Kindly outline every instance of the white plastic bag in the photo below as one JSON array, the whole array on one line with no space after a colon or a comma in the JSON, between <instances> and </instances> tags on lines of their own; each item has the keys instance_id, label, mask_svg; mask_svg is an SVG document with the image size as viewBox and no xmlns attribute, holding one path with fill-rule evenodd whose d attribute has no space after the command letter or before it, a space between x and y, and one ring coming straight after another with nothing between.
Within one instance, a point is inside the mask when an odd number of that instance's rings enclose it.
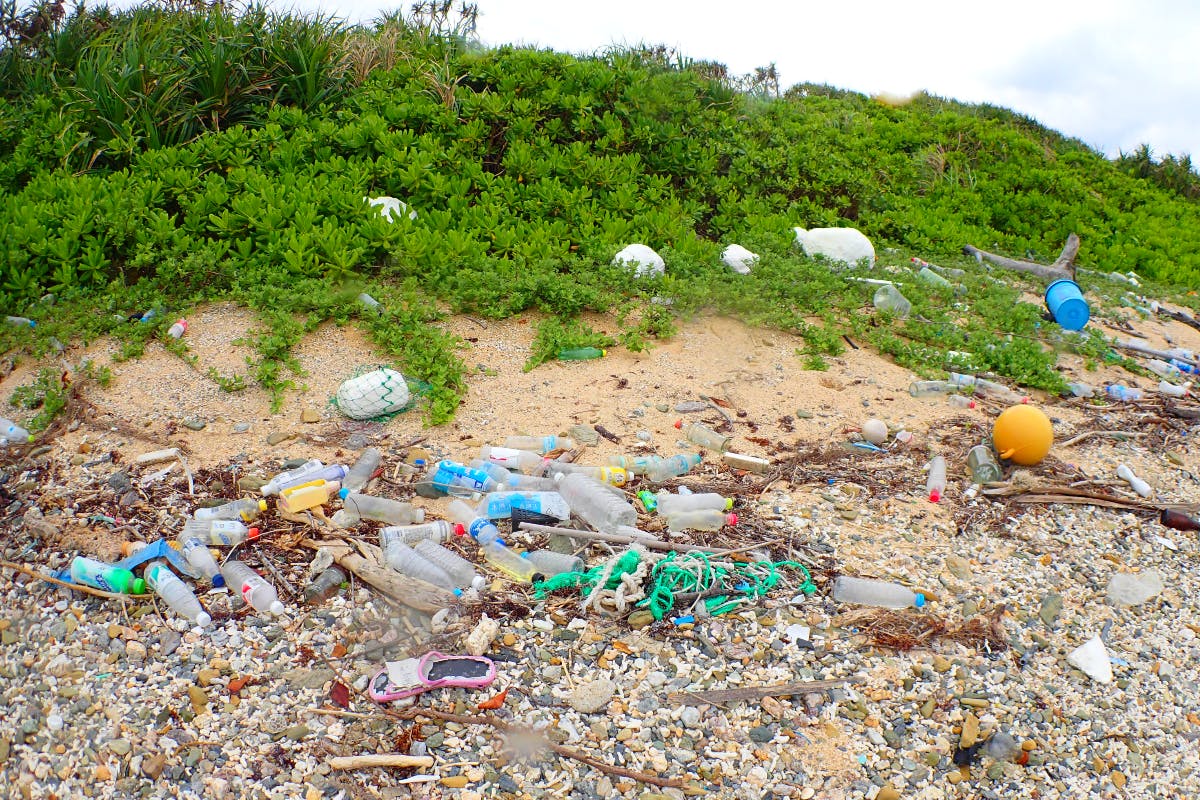
<instances>
[{"instance_id":1,"label":"white plastic bag","mask_svg":"<svg viewBox=\"0 0 1200 800\"><path fill-rule=\"evenodd\" d=\"M730 244L722 253L722 261L735 272L742 274L749 274L753 265L758 261L759 256L738 244Z\"/></svg>"},{"instance_id":2,"label":"white plastic bag","mask_svg":"<svg viewBox=\"0 0 1200 800\"><path fill-rule=\"evenodd\" d=\"M416 210L409 210L406 203L396 198L388 196L382 196L371 198L363 198L370 206L379 208L380 215L390 222L397 222L406 211L410 220L415 220L418 216Z\"/></svg>"},{"instance_id":3,"label":"white plastic bag","mask_svg":"<svg viewBox=\"0 0 1200 800\"><path fill-rule=\"evenodd\" d=\"M830 260L853 265L866 258L868 268L875 264L875 251L869 239L858 230L851 228L817 228L809 230L795 227L796 242L810 258L820 255Z\"/></svg>"},{"instance_id":4,"label":"white plastic bag","mask_svg":"<svg viewBox=\"0 0 1200 800\"><path fill-rule=\"evenodd\" d=\"M348 417L359 420L377 417L399 411L408 405L410 398L410 393L403 375L391 369L381 368L358 376L343 382L337 391L335 398L338 409Z\"/></svg>"},{"instance_id":5,"label":"white plastic bag","mask_svg":"<svg viewBox=\"0 0 1200 800\"><path fill-rule=\"evenodd\" d=\"M665 268L665 262L653 249L643 244L637 243L629 245L616 254L613 260L613 264L634 268L635 277L658 277L664 274Z\"/></svg>"}]
</instances>

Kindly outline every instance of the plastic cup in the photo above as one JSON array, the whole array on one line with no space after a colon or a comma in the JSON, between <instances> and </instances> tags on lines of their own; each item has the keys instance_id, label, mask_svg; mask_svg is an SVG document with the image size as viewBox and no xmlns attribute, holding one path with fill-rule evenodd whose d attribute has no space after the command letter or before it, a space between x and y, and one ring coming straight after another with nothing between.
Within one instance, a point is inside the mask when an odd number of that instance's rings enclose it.
<instances>
[{"instance_id":1,"label":"plastic cup","mask_svg":"<svg viewBox=\"0 0 1200 800\"><path fill-rule=\"evenodd\" d=\"M1045 301L1048 309L1055 320L1063 329L1074 331L1082 330L1088 322L1090 315L1090 310L1079 287L1073 280L1061 279L1050 284L1045 291Z\"/></svg>"}]
</instances>

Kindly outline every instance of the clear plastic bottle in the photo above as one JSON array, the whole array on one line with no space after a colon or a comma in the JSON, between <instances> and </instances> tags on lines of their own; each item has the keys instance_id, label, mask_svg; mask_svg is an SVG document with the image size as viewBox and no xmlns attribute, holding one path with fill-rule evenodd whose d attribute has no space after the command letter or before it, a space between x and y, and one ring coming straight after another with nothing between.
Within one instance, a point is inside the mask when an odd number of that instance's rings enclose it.
<instances>
[{"instance_id":1,"label":"clear plastic bottle","mask_svg":"<svg viewBox=\"0 0 1200 800\"><path fill-rule=\"evenodd\" d=\"M690 423L685 425L682 420L677 420L674 427L682 432L689 441L701 447L719 452L723 452L728 449L731 438L723 434L719 433L700 423Z\"/></svg>"},{"instance_id":2,"label":"clear plastic bottle","mask_svg":"<svg viewBox=\"0 0 1200 800\"><path fill-rule=\"evenodd\" d=\"M341 482L347 473L346 467L342 465L328 465L308 475L299 477L283 484L278 494L282 495L287 494L292 490L303 486L324 484L341 486Z\"/></svg>"},{"instance_id":3,"label":"clear plastic bottle","mask_svg":"<svg viewBox=\"0 0 1200 800\"><path fill-rule=\"evenodd\" d=\"M584 475L572 474L563 476L559 483L559 492L566 501L572 512L599 531L606 531L621 525L636 525L637 513L631 504L617 497L602 484Z\"/></svg>"},{"instance_id":4,"label":"clear plastic bottle","mask_svg":"<svg viewBox=\"0 0 1200 800\"><path fill-rule=\"evenodd\" d=\"M983 397L1001 402L1013 404L1028 403L1029 397L1020 395L1002 384L976 377L974 387L974 394Z\"/></svg>"},{"instance_id":5,"label":"clear plastic bottle","mask_svg":"<svg viewBox=\"0 0 1200 800\"><path fill-rule=\"evenodd\" d=\"M388 566L404 575L424 581L446 589L452 589L456 588L453 581L447 573L408 545L399 541L391 541L384 550L384 559Z\"/></svg>"},{"instance_id":6,"label":"clear plastic bottle","mask_svg":"<svg viewBox=\"0 0 1200 800\"><path fill-rule=\"evenodd\" d=\"M433 486L441 491L449 493L453 487L459 487L478 492L489 492L498 490L502 486L485 470L478 469L447 460L436 463L431 480Z\"/></svg>"},{"instance_id":7,"label":"clear plastic bottle","mask_svg":"<svg viewBox=\"0 0 1200 800\"><path fill-rule=\"evenodd\" d=\"M269 496L279 494L281 490L311 480L308 476L320 471L326 466L320 459L311 459L298 467L281 472L275 475L259 489L264 496Z\"/></svg>"},{"instance_id":8,"label":"clear plastic bottle","mask_svg":"<svg viewBox=\"0 0 1200 800\"><path fill-rule=\"evenodd\" d=\"M1141 389L1127 387L1121 384L1115 384L1106 387L1106 393L1109 398L1121 402L1132 402L1140 400L1144 397Z\"/></svg>"},{"instance_id":9,"label":"clear plastic bottle","mask_svg":"<svg viewBox=\"0 0 1200 800\"><path fill-rule=\"evenodd\" d=\"M477 573L474 564L450 550L428 539L423 539L418 541L413 545L413 549L431 563L445 572L451 580L454 588L465 589L469 587L479 589L486 583Z\"/></svg>"},{"instance_id":10,"label":"clear plastic bottle","mask_svg":"<svg viewBox=\"0 0 1200 800\"><path fill-rule=\"evenodd\" d=\"M532 582L539 574L534 564L499 541L495 541L480 548L486 561L497 570L507 575L518 582L527 583Z\"/></svg>"},{"instance_id":11,"label":"clear plastic bottle","mask_svg":"<svg viewBox=\"0 0 1200 800\"><path fill-rule=\"evenodd\" d=\"M983 444L974 446L968 453L967 462L973 484L980 484L998 482L1003 480L1003 472L991 448Z\"/></svg>"},{"instance_id":12,"label":"clear plastic bottle","mask_svg":"<svg viewBox=\"0 0 1200 800\"><path fill-rule=\"evenodd\" d=\"M324 570L304 588L304 599L306 603L314 605L322 602L338 592L339 588L349 579L347 573L338 566L330 566Z\"/></svg>"},{"instance_id":13,"label":"clear plastic bottle","mask_svg":"<svg viewBox=\"0 0 1200 800\"><path fill-rule=\"evenodd\" d=\"M1118 466L1116 473L1118 477L1128 483L1135 493L1144 498L1152 497L1153 491L1147 482L1140 478L1125 463Z\"/></svg>"},{"instance_id":14,"label":"clear plastic bottle","mask_svg":"<svg viewBox=\"0 0 1200 800\"><path fill-rule=\"evenodd\" d=\"M546 460L541 456L533 452L508 448L485 446L481 447L481 458L492 463L513 471L521 472L527 474L541 474Z\"/></svg>"},{"instance_id":15,"label":"clear plastic bottle","mask_svg":"<svg viewBox=\"0 0 1200 800\"><path fill-rule=\"evenodd\" d=\"M167 332L168 336L174 339L180 339L188 329L188 324L186 320L181 318L175 321L170 327Z\"/></svg>"},{"instance_id":16,"label":"clear plastic bottle","mask_svg":"<svg viewBox=\"0 0 1200 800\"><path fill-rule=\"evenodd\" d=\"M269 612L276 615L284 613L285 607L277 596L276 589L259 574L243 562L234 560L225 562L221 568L221 572L231 590L239 592L246 603L261 612Z\"/></svg>"},{"instance_id":17,"label":"clear plastic bottle","mask_svg":"<svg viewBox=\"0 0 1200 800\"><path fill-rule=\"evenodd\" d=\"M213 507L196 509L193 513L193 518L197 520L241 520L245 522L253 521L263 511L267 510L267 503L262 500L255 500L247 498L232 501Z\"/></svg>"},{"instance_id":18,"label":"clear plastic bottle","mask_svg":"<svg viewBox=\"0 0 1200 800\"><path fill-rule=\"evenodd\" d=\"M649 467L645 474L646 479L654 483L661 482L685 474L702 462L701 454L680 454L662 459Z\"/></svg>"},{"instance_id":19,"label":"clear plastic bottle","mask_svg":"<svg viewBox=\"0 0 1200 800\"><path fill-rule=\"evenodd\" d=\"M477 510L478 515L493 519L502 519L510 516L514 508L554 517L560 520L570 519L571 508L559 492L528 492L502 491L487 494Z\"/></svg>"},{"instance_id":20,"label":"clear plastic bottle","mask_svg":"<svg viewBox=\"0 0 1200 800\"><path fill-rule=\"evenodd\" d=\"M890 311L900 318L906 318L912 310L912 303L893 285L889 283L879 287L873 295L873 304L878 310Z\"/></svg>"},{"instance_id":21,"label":"clear plastic bottle","mask_svg":"<svg viewBox=\"0 0 1200 800\"><path fill-rule=\"evenodd\" d=\"M134 577L132 571L97 560L77 555L71 562L70 573L72 580L76 583L109 592L125 594L144 594L146 585L143 579Z\"/></svg>"},{"instance_id":22,"label":"clear plastic bottle","mask_svg":"<svg viewBox=\"0 0 1200 800\"><path fill-rule=\"evenodd\" d=\"M761 475L765 474L771 469L771 461L764 458L726 451L722 455L722 462L736 470L742 470Z\"/></svg>"},{"instance_id":23,"label":"clear plastic bottle","mask_svg":"<svg viewBox=\"0 0 1200 800\"><path fill-rule=\"evenodd\" d=\"M5 319L8 324L20 327L36 327L36 322L28 318L19 316L6 316Z\"/></svg>"},{"instance_id":24,"label":"clear plastic bottle","mask_svg":"<svg viewBox=\"0 0 1200 800\"><path fill-rule=\"evenodd\" d=\"M719 530L726 525L733 526L737 524L738 518L736 514L714 509L696 509L698 510L681 511L666 515L669 530L674 531L692 530L711 531Z\"/></svg>"},{"instance_id":25,"label":"clear plastic bottle","mask_svg":"<svg viewBox=\"0 0 1200 800\"><path fill-rule=\"evenodd\" d=\"M225 585L219 566L208 548L208 543L206 538L196 535L182 536L178 539L179 548L186 562L197 572L210 581L214 588L219 588Z\"/></svg>"},{"instance_id":26,"label":"clear plastic bottle","mask_svg":"<svg viewBox=\"0 0 1200 800\"><path fill-rule=\"evenodd\" d=\"M459 499L454 499L450 504L448 510L450 517L456 522L481 545L485 545L500 539L500 531L490 520L481 516L465 502Z\"/></svg>"},{"instance_id":27,"label":"clear plastic bottle","mask_svg":"<svg viewBox=\"0 0 1200 800\"><path fill-rule=\"evenodd\" d=\"M1095 388L1088 384L1080 382L1067 383L1067 387L1073 397L1086 398L1091 398L1095 396L1096 392Z\"/></svg>"},{"instance_id":28,"label":"clear plastic bottle","mask_svg":"<svg viewBox=\"0 0 1200 800\"><path fill-rule=\"evenodd\" d=\"M144 574L146 583L171 610L195 625L205 627L211 623L211 617L205 611L195 596L183 581L172 572L164 561L154 560L145 565Z\"/></svg>"},{"instance_id":29,"label":"clear plastic bottle","mask_svg":"<svg viewBox=\"0 0 1200 800\"><path fill-rule=\"evenodd\" d=\"M255 540L259 534L259 528L249 527L237 520L203 520L189 519L185 524L179 539L198 537L211 546L233 546L248 540Z\"/></svg>"},{"instance_id":30,"label":"clear plastic bottle","mask_svg":"<svg viewBox=\"0 0 1200 800\"><path fill-rule=\"evenodd\" d=\"M936 503L940 501L946 489L946 463L943 456L938 455L933 457L928 465L928 472L926 484L926 489L930 502Z\"/></svg>"},{"instance_id":31,"label":"clear plastic bottle","mask_svg":"<svg viewBox=\"0 0 1200 800\"><path fill-rule=\"evenodd\" d=\"M549 550L537 550L525 554L525 558L533 565L537 572L547 578L569 572L583 572L586 568L586 564L583 559L577 556Z\"/></svg>"},{"instance_id":32,"label":"clear plastic bottle","mask_svg":"<svg viewBox=\"0 0 1200 800\"><path fill-rule=\"evenodd\" d=\"M343 509L334 515L333 521L336 525L343 526L354 524L363 519L381 522L390 525L403 525L418 524L424 522L424 511L405 502L349 492L343 489L339 494L343 502Z\"/></svg>"},{"instance_id":33,"label":"clear plastic bottle","mask_svg":"<svg viewBox=\"0 0 1200 800\"><path fill-rule=\"evenodd\" d=\"M6 446L12 444L23 444L32 441L33 437L28 431L13 421L6 418L0 417L0 446Z\"/></svg>"},{"instance_id":34,"label":"clear plastic bottle","mask_svg":"<svg viewBox=\"0 0 1200 800\"><path fill-rule=\"evenodd\" d=\"M622 468L607 466L595 466L555 461L551 461L546 463L546 469L549 474L581 474L592 478L602 483L617 487L624 487L629 479L629 473Z\"/></svg>"},{"instance_id":35,"label":"clear plastic bottle","mask_svg":"<svg viewBox=\"0 0 1200 800\"><path fill-rule=\"evenodd\" d=\"M594 347L580 347L560 350L557 354L557 359L562 360L572 361L579 360L591 360L601 358L606 355L606 350Z\"/></svg>"},{"instance_id":36,"label":"clear plastic bottle","mask_svg":"<svg viewBox=\"0 0 1200 800\"><path fill-rule=\"evenodd\" d=\"M434 520L420 524L404 526L388 526L380 530L381 543L385 544L390 541L401 541L411 546L422 540L439 541L449 541L454 535L454 526L443 520Z\"/></svg>"},{"instance_id":37,"label":"clear plastic bottle","mask_svg":"<svg viewBox=\"0 0 1200 800\"><path fill-rule=\"evenodd\" d=\"M518 474L513 473L497 464L478 458L468 461L467 466L471 468L482 471L494 480L498 486L507 487L509 480Z\"/></svg>"},{"instance_id":38,"label":"clear plastic bottle","mask_svg":"<svg viewBox=\"0 0 1200 800\"><path fill-rule=\"evenodd\" d=\"M959 394L951 394L947 399L948 404L952 407L971 409L975 408L977 404L973 399Z\"/></svg>"},{"instance_id":39,"label":"clear plastic bottle","mask_svg":"<svg viewBox=\"0 0 1200 800\"><path fill-rule=\"evenodd\" d=\"M897 584L888 582L847 576L836 577L833 587L833 599L838 602L898 609L925 606L925 597Z\"/></svg>"},{"instance_id":40,"label":"clear plastic bottle","mask_svg":"<svg viewBox=\"0 0 1200 800\"><path fill-rule=\"evenodd\" d=\"M378 313L382 310L379 302L369 294L365 292L358 294L356 299L360 304L368 310Z\"/></svg>"},{"instance_id":41,"label":"clear plastic bottle","mask_svg":"<svg viewBox=\"0 0 1200 800\"><path fill-rule=\"evenodd\" d=\"M504 443L505 448L530 451L543 454L556 450L568 450L576 447L576 443L572 438L552 435L544 436L513 436L507 437Z\"/></svg>"},{"instance_id":42,"label":"clear plastic bottle","mask_svg":"<svg viewBox=\"0 0 1200 800\"><path fill-rule=\"evenodd\" d=\"M319 481L310 484L306 483L283 490L277 504L277 508L282 512L295 514L328 503L340 490L340 484L336 482Z\"/></svg>"},{"instance_id":43,"label":"clear plastic bottle","mask_svg":"<svg viewBox=\"0 0 1200 800\"><path fill-rule=\"evenodd\" d=\"M714 492L683 494L675 494L665 491L659 491L655 496L658 512L668 516L678 512L698 510L712 510L725 511L732 508L733 500Z\"/></svg>"},{"instance_id":44,"label":"clear plastic bottle","mask_svg":"<svg viewBox=\"0 0 1200 800\"><path fill-rule=\"evenodd\" d=\"M1145 364L1146 368L1161 378L1172 381L1178 381L1183 379L1183 373L1178 367L1166 361L1156 358L1152 358L1147 360Z\"/></svg>"},{"instance_id":45,"label":"clear plastic bottle","mask_svg":"<svg viewBox=\"0 0 1200 800\"><path fill-rule=\"evenodd\" d=\"M953 284L948 280L935 272L926 265L918 273L918 278L931 285L940 288L953 288Z\"/></svg>"},{"instance_id":46,"label":"clear plastic bottle","mask_svg":"<svg viewBox=\"0 0 1200 800\"><path fill-rule=\"evenodd\" d=\"M977 380L974 376L960 373L950 372L948 381L956 386L965 388L974 387Z\"/></svg>"},{"instance_id":47,"label":"clear plastic bottle","mask_svg":"<svg viewBox=\"0 0 1200 800\"><path fill-rule=\"evenodd\" d=\"M630 475L644 475L650 467L662 460L660 456L654 455L636 456L614 455L609 457L608 461L610 466L621 468L625 470Z\"/></svg>"},{"instance_id":48,"label":"clear plastic bottle","mask_svg":"<svg viewBox=\"0 0 1200 800\"><path fill-rule=\"evenodd\" d=\"M930 380L924 381L916 381L910 384L909 393L913 398L921 398L934 397L949 394L956 393L960 387L950 381Z\"/></svg>"},{"instance_id":49,"label":"clear plastic bottle","mask_svg":"<svg viewBox=\"0 0 1200 800\"><path fill-rule=\"evenodd\" d=\"M1187 388L1162 380L1157 387L1159 393L1168 396L1176 398L1182 398L1188 396L1189 392Z\"/></svg>"}]
</instances>

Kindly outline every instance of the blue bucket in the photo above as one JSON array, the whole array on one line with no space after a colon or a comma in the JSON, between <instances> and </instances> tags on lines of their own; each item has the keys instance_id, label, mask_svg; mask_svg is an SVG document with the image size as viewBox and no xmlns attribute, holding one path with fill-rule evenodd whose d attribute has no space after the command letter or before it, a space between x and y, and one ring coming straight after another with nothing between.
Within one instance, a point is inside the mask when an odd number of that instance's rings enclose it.
<instances>
[{"instance_id":1,"label":"blue bucket","mask_svg":"<svg viewBox=\"0 0 1200 800\"><path fill-rule=\"evenodd\" d=\"M1057 323L1064 329L1074 331L1082 330L1086 325L1090 316L1090 310L1079 287L1073 280L1061 279L1050 284L1045 291L1046 306Z\"/></svg>"}]
</instances>

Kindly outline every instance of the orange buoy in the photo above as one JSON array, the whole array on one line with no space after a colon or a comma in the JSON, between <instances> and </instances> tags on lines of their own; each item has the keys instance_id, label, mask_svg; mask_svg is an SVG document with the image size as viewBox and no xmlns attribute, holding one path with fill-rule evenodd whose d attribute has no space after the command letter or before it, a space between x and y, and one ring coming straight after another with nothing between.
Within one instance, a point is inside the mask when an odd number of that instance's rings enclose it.
<instances>
[{"instance_id":1,"label":"orange buoy","mask_svg":"<svg viewBox=\"0 0 1200 800\"><path fill-rule=\"evenodd\" d=\"M1027 405L1017 405L1009 408L1000 414L995 422L993 432L993 442L996 450L1000 457L1020 465L1031 466L1041 462L1049 452L1053 442L1053 430L1051 422L1044 412L1035 407Z\"/></svg>"}]
</instances>

